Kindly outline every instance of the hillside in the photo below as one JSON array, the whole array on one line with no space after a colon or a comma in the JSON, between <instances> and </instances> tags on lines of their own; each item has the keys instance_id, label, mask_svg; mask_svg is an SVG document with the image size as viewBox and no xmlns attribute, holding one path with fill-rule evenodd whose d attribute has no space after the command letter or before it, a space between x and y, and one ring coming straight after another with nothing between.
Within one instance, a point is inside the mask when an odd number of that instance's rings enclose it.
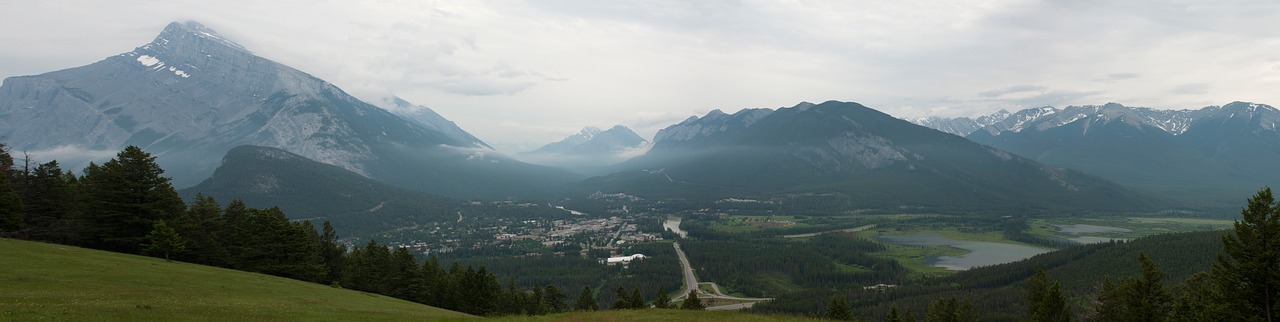
<instances>
[{"instance_id":1,"label":"hillside","mask_svg":"<svg viewBox=\"0 0 1280 322\"><path fill-rule=\"evenodd\" d=\"M320 163L280 149L256 146L240 146L229 151L212 177L197 185L179 192L189 201L197 193L202 193L223 202L241 198L249 207L264 208L277 206L293 219L310 219L317 223L329 219L337 229L353 236L373 233L430 222L456 218L455 210L461 201L435 195L394 187L336 166Z\"/></svg>"},{"instance_id":2,"label":"hillside","mask_svg":"<svg viewBox=\"0 0 1280 322\"><path fill-rule=\"evenodd\" d=\"M166 262L162 259L90 250L69 246L5 239L0 241L0 286L0 315L7 320L25 321L42 320L96 321L199 320L245 321L250 320L301 320L312 321L335 320L356 321L461 320L476 318L469 315L382 296L272 276L177 262Z\"/></svg>"}]
</instances>

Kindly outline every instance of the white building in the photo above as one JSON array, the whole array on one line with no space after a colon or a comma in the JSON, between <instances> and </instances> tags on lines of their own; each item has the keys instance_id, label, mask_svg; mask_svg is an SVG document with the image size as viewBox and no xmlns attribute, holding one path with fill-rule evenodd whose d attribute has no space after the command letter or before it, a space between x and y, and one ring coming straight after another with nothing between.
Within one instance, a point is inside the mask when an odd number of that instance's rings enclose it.
<instances>
[{"instance_id":1,"label":"white building","mask_svg":"<svg viewBox=\"0 0 1280 322\"><path fill-rule=\"evenodd\" d=\"M606 258L605 263L610 265L619 263L623 264L627 264L633 260L646 258L647 256L640 254L634 254L634 255L614 257Z\"/></svg>"}]
</instances>

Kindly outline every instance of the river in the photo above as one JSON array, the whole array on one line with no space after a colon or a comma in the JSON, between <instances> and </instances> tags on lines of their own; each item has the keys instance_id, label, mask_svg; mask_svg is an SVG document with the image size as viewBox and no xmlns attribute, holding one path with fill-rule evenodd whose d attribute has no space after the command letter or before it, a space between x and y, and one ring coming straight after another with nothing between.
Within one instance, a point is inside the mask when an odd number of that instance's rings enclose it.
<instances>
[{"instance_id":1,"label":"river","mask_svg":"<svg viewBox=\"0 0 1280 322\"><path fill-rule=\"evenodd\" d=\"M663 225L664 229L672 231L679 235L682 239L687 237L687 232L679 228L683 218L679 217L672 216L667 218Z\"/></svg>"}]
</instances>

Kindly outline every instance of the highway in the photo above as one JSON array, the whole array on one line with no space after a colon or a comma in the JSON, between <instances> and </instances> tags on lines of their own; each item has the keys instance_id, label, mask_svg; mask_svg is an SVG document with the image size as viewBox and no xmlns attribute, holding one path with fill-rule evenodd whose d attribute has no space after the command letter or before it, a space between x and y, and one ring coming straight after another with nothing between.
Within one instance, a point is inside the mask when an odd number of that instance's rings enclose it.
<instances>
[{"instance_id":1,"label":"highway","mask_svg":"<svg viewBox=\"0 0 1280 322\"><path fill-rule=\"evenodd\" d=\"M717 284L713 283L709 283L716 294L704 293L698 286L699 284L694 273L691 265L685 253L680 247L679 242L674 242L673 246L681 262L684 275L684 288L679 296L672 299L673 303L677 303L686 298L690 290L697 292L699 299L705 301L709 299L745 302L728 305L709 307L706 310L738 310L751 307L758 302L772 300L771 298L743 298L726 295L721 292Z\"/></svg>"}]
</instances>

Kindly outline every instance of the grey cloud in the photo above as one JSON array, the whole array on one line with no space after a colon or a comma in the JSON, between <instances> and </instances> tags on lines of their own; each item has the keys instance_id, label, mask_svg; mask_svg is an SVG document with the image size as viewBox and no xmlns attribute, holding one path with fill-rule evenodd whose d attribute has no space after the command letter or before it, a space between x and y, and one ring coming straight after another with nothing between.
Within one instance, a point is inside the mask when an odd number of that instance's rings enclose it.
<instances>
[{"instance_id":1,"label":"grey cloud","mask_svg":"<svg viewBox=\"0 0 1280 322\"><path fill-rule=\"evenodd\" d=\"M978 94L982 97L997 97L1009 94L1017 93L1041 91L1045 91L1047 88L1043 86L1031 85L1018 85L1001 89L986 91Z\"/></svg>"},{"instance_id":2,"label":"grey cloud","mask_svg":"<svg viewBox=\"0 0 1280 322\"><path fill-rule=\"evenodd\" d=\"M1193 83L1189 84L1185 84L1176 86L1168 91L1171 93L1176 94L1192 95L1205 94L1209 93L1213 86L1212 84L1206 83Z\"/></svg>"},{"instance_id":3,"label":"grey cloud","mask_svg":"<svg viewBox=\"0 0 1280 322\"><path fill-rule=\"evenodd\" d=\"M1139 77L1141 75L1134 73L1114 73L1106 75L1105 79L1108 80L1115 81L1131 79Z\"/></svg>"}]
</instances>

